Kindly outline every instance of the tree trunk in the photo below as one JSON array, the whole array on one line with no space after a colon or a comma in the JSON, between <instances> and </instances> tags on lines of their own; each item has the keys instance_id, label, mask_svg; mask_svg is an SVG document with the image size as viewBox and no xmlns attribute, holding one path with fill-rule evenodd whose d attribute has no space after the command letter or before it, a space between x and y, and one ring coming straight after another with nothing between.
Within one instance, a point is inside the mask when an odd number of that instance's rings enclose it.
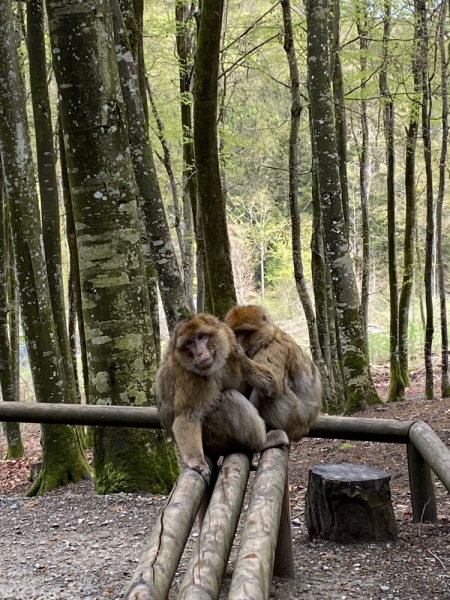
<instances>
[{"instance_id":1,"label":"tree trunk","mask_svg":"<svg viewBox=\"0 0 450 600\"><path fill-rule=\"evenodd\" d=\"M20 80L19 65L14 32L13 12L10 0L0 0L0 104L2 108L0 115L0 152L11 219L14 250L19 284L22 315L22 320L37 400L49 402L70 402L70 396L65 380L52 312L45 261L41 244L42 234L32 158L31 144L27 124L25 91ZM43 465L38 478L30 491L30 495L40 494L61 484L91 476L89 467L81 452L74 430L68 426L47 426L42 426Z\"/></svg>"},{"instance_id":2,"label":"tree trunk","mask_svg":"<svg viewBox=\"0 0 450 600\"><path fill-rule=\"evenodd\" d=\"M367 55L369 44L368 18L367 13L367 5L363 3L362 14L358 12L357 26L360 43L361 92L360 112L362 139L359 155L360 169L360 187L363 253L362 260L361 303L361 314L363 327L367 348L369 348L368 320L369 312L370 284L370 261L371 257L370 238L369 205L369 180L370 158L370 143L367 108L367 102L365 98L366 90L365 72L367 67Z\"/></svg>"},{"instance_id":3,"label":"tree trunk","mask_svg":"<svg viewBox=\"0 0 450 600\"><path fill-rule=\"evenodd\" d=\"M383 40L383 66L380 72L380 87L386 148L387 178L387 218L388 240L389 285L390 297L390 385L387 400L392 401L404 399L404 385L401 375L399 360L398 345L399 320L398 313L398 288L396 242L396 210L395 187L394 109L394 103L387 82L387 67L389 56L388 47L391 25L391 11L390 0L386 0L385 5Z\"/></svg>"},{"instance_id":4,"label":"tree trunk","mask_svg":"<svg viewBox=\"0 0 450 600\"><path fill-rule=\"evenodd\" d=\"M207 274L210 288L214 315L224 315L237 302L233 278L226 218L226 208L223 200L219 165L217 139L217 84L223 8L223 0L203 0L196 66L196 79L194 95L194 140L199 200L201 212L206 254Z\"/></svg>"},{"instance_id":5,"label":"tree trunk","mask_svg":"<svg viewBox=\"0 0 450 600\"><path fill-rule=\"evenodd\" d=\"M338 320L347 398L347 413L352 413L361 409L366 405L380 402L371 378L368 356L361 320L358 293L349 248L348 239L342 205L337 148L334 127L333 101L328 70L328 45L326 12L326 6L313 0L307 1L308 64L309 68L309 82L315 168L317 168L320 202L323 219L326 255L331 275Z\"/></svg>"},{"instance_id":6,"label":"tree trunk","mask_svg":"<svg viewBox=\"0 0 450 600\"><path fill-rule=\"evenodd\" d=\"M442 114L442 139L439 169L439 185L436 209L436 256L438 275L440 306L441 336L441 373L442 377L441 386L442 397L450 397L449 371L448 346L447 316L444 260L442 252L442 228L443 206L444 201L448 138L449 129L448 120L448 66L445 43L447 32L446 33L447 3L443 2L441 6L439 29L439 44L441 63Z\"/></svg>"},{"instance_id":7,"label":"tree trunk","mask_svg":"<svg viewBox=\"0 0 450 600\"><path fill-rule=\"evenodd\" d=\"M118 67L128 122L128 129L131 157L139 195L138 202L145 219L145 227L153 264L157 274L160 292L170 332L182 318L186 318L190 314L186 299L183 283L171 239L164 206L154 163L151 144L148 136L143 106L138 84L138 77L125 35L125 30L118 1L111 2L114 21L115 39Z\"/></svg>"},{"instance_id":8,"label":"tree trunk","mask_svg":"<svg viewBox=\"0 0 450 600\"><path fill-rule=\"evenodd\" d=\"M327 366L323 357L318 334L315 312L309 294L304 276L300 233L301 229L300 213L298 203L298 138L301 113L303 109L300 94L300 80L293 35L290 0L282 0L283 21L285 34L284 47L287 57L290 73L292 102L291 107L291 120L289 146L289 201L291 217L292 239L294 274L298 294L303 307L308 328L311 352L313 359L321 374L322 383L324 394L324 408L335 405L336 401L335 394L330 382Z\"/></svg>"},{"instance_id":9,"label":"tree trunk","mask_svg":"<svg viewBox=\"0 0 450 600\"><path fill-rule=\"evenodd\" d=\"M10 339L10 333L8 329L8 314L9 310L8 301L8 273L11 266L8 249L10 232L8 221L5 217L7 210L5 203L3 179L0 163L0 382L3 401L14 401L18 399ZM6 459L13 459L25 456L25 451L21 437L20 424L5 422L3 426L8 445ZM11 309L14 310L14 304Z\"/></svg>"},{"instance_id":10,"label":"tree trunk","mask_svg":"<svg viewBox=\"0 0 450 600\"><path fill-rule=\"evenodd\" d=\"M109 4L94 0L88 4L74 4L68 0L55 4L49 1L47 6L67 164L77 238L84 321L89 362L89 395L91 403L133 406L146 405L152 403L156 361L152 335L149 299L141 247L134 178L130 155L125 106L121 95L110 8ZM138 490L165 493L171 488L179 469L173 445L166 445L164 434L123 428L99 428L94 431L94 452L97 491L101 493Z\"/></svg>"},{"instance_id":11,"label":"tree trunk","mask_svg":"<svg viewBox=\"0 0 450 600\"><path fill-rule=\"evenodd\" d=\"M340 42L340 0L330 0L330 7L332 16L330 30L331 34L330 38L332 56L331 61L331 73L333 86L335 119L336 141L338 153L339 175L340 176L342 209L347 230L347 237L349 229L349 204L348 187L347 164L348 160L347 147L347 131L344 86L342 67L340 56L341 51Z\"/></svg>"},{"instance_id":12,"label":"tree trunk","mask_svg":"<svg viewBox=\"0 0 450 600\"><path fill-rule=\"evenodd\" d=\"M434 228L433 180L432 167L430 119L430 112L431 108L428 69L428 40L426 0L416 0L421 44L421 50L419 54L419 59L422 82L422 135L426 176L426 234L424 279L425 287L426 320L424 353L426 377L425 386L425 398L430 399L434 398L433 379L432 348L434 330L433 319L433 299L432 278L433 262Z\"/></svg>"},{"instance_id":13,"label":"tree trunk","mask_svg":"<svg viewBox=\"0 0 450 600\"><path fill-rule=\"evenodd\" d=\"M415 44L412 62L412 69L414 81L414 93L411 103L409 126L406 135L405 166L405 192L406 200L404 246L404 261L403 280L399 303L399 358L402 377L405 385L409 385L408 333L409 317L409 310L412 296L414 279L414 249L416 230L416 197L415 188L416 184L415 163L417 141L419 122L420 92L420 76L417 52L418 48L418 19L416 14L415 19Z\"/></svg>"},{"instance_id":14,"label":"tree trunk","mask_svg":"<svg viewBox=\"0 0 450 600\"><path fill-rule=\"evenodd\" d=\"M78 328L80 343L82 365L83 381L86 403L90 404L89 395L89 383L88 362L85 330L82 306L82 301L80 277L80 271L76 238L75 223L74 219L71 195L68 178L66 159L63 136L61 120L59 115L59 122L58 131L62 186L63 200L65 209L66 225L66 233L69 252L70 271L74 296L74 304L77 316Z\"/></svg>"},{"instance_id":15,"label":"tree trunk","mask_svg":"<svg viewBox=\"0 0 450 600\"><path fill-rule=\"evenodd\" d=\"M78 403L77 386L71 357L66 318L62 272L62 264L58 186L56 172L56 158L54 145L50 103L47 85L44 24L44 9L42 0L31 0L27 5L27 43L30 68L30 85L35 128L38 171L40 193L43 239L53 315L56 326L63 367L72 403Z\"/></svg>"},{"instance_id":16,"label":"tree trunk","mask_svg":"<svg viewBox=\"0 0 450 600\"><path fill-rule=\"evenodd\" d=\"M164 127L158 112L151 88L147 80L147 88L153 114L157 124L157 135L163 149L163 157L158 156L162 162L166 170L168 176L171 189L174 206L175 220L175 227L180 251L183 270L183 281L186 298L187 303L191 314L195 312L193 292L193 284L194 258L192 246L192 233L188 231L187 241L182 232L183 222L175 177L172 166L172 160L169 148L164 132ZM192 215L192 211L188 211L184 210L184 214L188 213L188 218ZM190 225L193 227L192 218L190 218ZM187 230L186 223L184 223L184 230Z\"/></svg>"}]
</instances>

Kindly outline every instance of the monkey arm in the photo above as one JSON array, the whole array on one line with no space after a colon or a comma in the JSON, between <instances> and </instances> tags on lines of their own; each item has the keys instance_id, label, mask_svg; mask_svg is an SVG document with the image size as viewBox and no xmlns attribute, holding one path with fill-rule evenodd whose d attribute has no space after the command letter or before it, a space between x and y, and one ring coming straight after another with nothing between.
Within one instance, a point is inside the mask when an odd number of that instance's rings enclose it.
<instances>
[{"instance_id":1,"label":"monkey arm","mask_svg":"<svg viewBox=\"0 0 450 600\"><path fill-rule=\"evenodd\" d=\"M277 376L276 370L264 364L261 364L247 357L242 347L236 344L236 353L239 359L243 378L248 384L254 388L265 397L270 398L274 398L281 393L283 386L283 380L282 376Z\"/></svg>"},{"instance_id":2,"label":"monkey arm","mask_svg":"<svg viewBox=\"0 0 450 600\"><path fill-rule=\"evenodd\" d=\"M190 412L186 412L176 416L172 428L175 439L183 462L190 468L198 472L205 480L208 485L209 483L211 474L209 466L204 457L202 439L202 424L200 418L196 415Z\"/></svg>"}]
</instances>

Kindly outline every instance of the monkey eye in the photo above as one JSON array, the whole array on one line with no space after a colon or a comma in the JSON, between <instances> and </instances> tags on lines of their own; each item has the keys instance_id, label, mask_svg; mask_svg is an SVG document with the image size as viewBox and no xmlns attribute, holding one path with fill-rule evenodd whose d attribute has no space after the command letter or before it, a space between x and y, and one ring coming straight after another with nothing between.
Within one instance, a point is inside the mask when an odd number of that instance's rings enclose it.
<instances>
[{"instance_id":1,"label":"monkey eye","mask_svg":"<svg viewBox=\"0 0 450 600\"><path fill-rule=\"evenodd\" d=\"M208 337L206 333L199 333L197 337L198 340L203 340L207 338Z\"/></svg>"},{"instance_id":2,"label":"monkey eye","mask_svg":"<svg viewBox=\"0 0 450 600\"><path fill-rule=\"evenodd\" d=\"M194 343L194 341L190 339L185 342L185 346L188 347L192 346Z\"/></svg>"}]
</instances>

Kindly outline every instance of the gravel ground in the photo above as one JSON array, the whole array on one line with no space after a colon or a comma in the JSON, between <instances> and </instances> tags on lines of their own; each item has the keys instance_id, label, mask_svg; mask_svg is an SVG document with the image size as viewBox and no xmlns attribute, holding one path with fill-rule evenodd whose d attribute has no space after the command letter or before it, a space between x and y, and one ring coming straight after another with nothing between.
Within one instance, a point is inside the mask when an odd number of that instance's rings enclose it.
<instances>
[{"instance_id":1,"label":"gravel ground","mask_svg":"<svg viewBox=\"0 0 450 600\"><path fill-rule=\"evenodd\" d=\"M405 447L398 445L306 439L292 448L290 466L291 499L296 575L293 581L274 581L270 596L278 600L295 599L321 600L372 599L414 600L450 599L450 498L444 487L437 481L438 521L436 525L412 523ZM122 598L159 511L166 501L165 497L122 494L110 496L95 496L91 482L83 482L57 490L41 498L25 499L27 461L0 461L0 529L2 552L0 558L0 600L21 600L76 599L97 600ZM385 469L392 475L391 488L399 536L396 542L342 545L321 540L309 540L304 523L304 502L309 468L324 461L363 463ZM423 401L420 394L403 402L374 409L362 415L386 418L421 419L429 423L445 443L450 444L450 400ZM221 595L225 599L242 523L240 525ZM174 598L188 559L184 554L169 598ZM188 550L193 546L197 533L196 524L187 545ZM35 435L27 443L37 445ZM11 489L11 477L16 485Z\"/></svg>"}]
</instances>

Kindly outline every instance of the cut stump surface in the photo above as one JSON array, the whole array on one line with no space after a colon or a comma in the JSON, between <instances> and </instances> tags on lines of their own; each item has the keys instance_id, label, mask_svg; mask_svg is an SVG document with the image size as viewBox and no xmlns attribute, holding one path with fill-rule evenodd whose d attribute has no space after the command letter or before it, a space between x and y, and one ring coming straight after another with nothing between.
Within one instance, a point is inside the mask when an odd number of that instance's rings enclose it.
<instances>
[{"instance_id":1,"label":"cut stump surface","mask_svg":"<svg viewBox=\"0 0 450 600\"><path fill-rule=\"evenodd\" d=\"M313 467L309 473L309 481L306 499L305 518L310 537L318 537L342 543L389 540L397 538L397 528L393 511L390 489L390 475L385 471L366 465L343 464L323 464Z\"/></svg>"}]
</instances>

